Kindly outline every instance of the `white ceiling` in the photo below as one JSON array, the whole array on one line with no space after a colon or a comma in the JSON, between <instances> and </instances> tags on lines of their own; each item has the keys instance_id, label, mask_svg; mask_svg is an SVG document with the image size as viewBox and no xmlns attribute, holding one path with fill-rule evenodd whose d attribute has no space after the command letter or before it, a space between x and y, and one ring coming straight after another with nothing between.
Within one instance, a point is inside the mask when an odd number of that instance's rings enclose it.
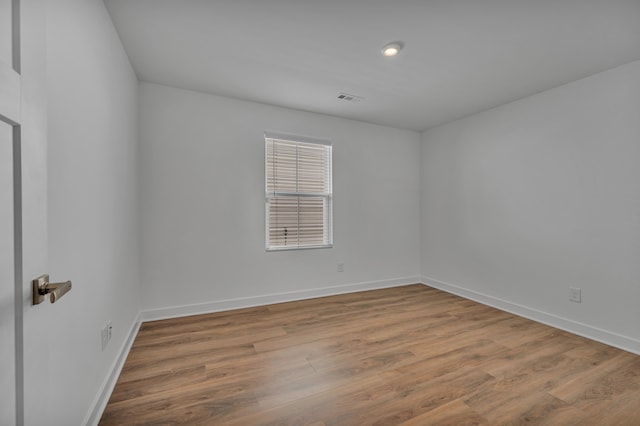
<instances>
[{"instance_id":1,"label":"white ceiling","mask_svg":"<svg viewBox=\"0 0 640 426\"><path fill-rule=\"evenodd\" d=\"M640 58L640 0L208 0L104 0L139 79L177 87L414 130L421 130L530 95ZM397 40L404 40L405 48L397 58L384 58L380 53L383 44ZM363 102L353 103L337 100L340 91L366 98Z\"/></svg>"}]
</instances>

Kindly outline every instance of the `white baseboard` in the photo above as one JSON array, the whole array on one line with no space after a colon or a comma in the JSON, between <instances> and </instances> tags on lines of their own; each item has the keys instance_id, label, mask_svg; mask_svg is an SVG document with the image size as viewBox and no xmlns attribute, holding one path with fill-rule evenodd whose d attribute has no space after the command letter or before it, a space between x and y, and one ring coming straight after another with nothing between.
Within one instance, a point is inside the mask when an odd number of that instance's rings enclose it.
<instances>
[{"instance_id":1,"label":"white baseboard","mask_svg":"<svg viewBox=\"0 0 640 426\"><path fill-rule=\"evenodd\" d=\"M423 275L421 279L422 284L453 294L529 319L593 340L630 352L640 355L640 341L631 337L625 336L552 314L471 290L464 288L460 286L440 281Z\"/></svg>"},{"instance_id":2,"label":"white baseboard","mask_svg":"<svg viewBox=\"0 0 640 426\"><path fill-rule=\"evenodd\" d=\"M101 386L99 391L91 405L91 407L82 424L86 426L97 426L115 386L121 371L141 325L140 314L139 312L134 319L128 334L119 351L118 355L110 368L110 372Z\"/></svg>"},{"instance_id":3,"label":"white baseboard","mask_svg":"<svg viewBox=\"0 0 640 426\"><path fill-rule=\"evenodd\" d=\"M420 276L413 276L393 279L367 282L288 292L278 293L256 296L222 300L203 303L146 310L141 312L141 321L143 322L216 312L273 304L341 294L399 286L420 283Z\"/></svg>"}]
</instances>

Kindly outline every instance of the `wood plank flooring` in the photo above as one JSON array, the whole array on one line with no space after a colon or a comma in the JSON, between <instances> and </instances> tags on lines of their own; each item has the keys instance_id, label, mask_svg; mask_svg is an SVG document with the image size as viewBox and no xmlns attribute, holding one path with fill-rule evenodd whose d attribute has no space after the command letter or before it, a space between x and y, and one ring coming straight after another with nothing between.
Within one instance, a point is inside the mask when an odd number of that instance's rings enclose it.
<instances>
[{"instance_id":1,"label":"wood plank flooring","mask_svg":"<svg viewBox=\"0 0 640 426\"><path fill-rule=\"evenodd\" d=\"M358 425L485 425L520 424L569 425L640 425L640 357L608 346L421 285L406 286L226 312L144 323L137 337L99 425Z\"/></svg>"}]
</instances>

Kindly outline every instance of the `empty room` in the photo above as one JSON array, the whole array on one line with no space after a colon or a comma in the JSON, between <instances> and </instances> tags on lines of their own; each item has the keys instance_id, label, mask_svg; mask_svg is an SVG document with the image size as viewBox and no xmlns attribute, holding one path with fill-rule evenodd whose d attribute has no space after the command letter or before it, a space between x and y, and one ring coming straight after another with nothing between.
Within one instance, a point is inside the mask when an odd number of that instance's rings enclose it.
<instances>
[{"instance_id":1,"label":"empty room","mask_svg":"<svg viewBox=\"0 0 640 426\"><path fill-rule=\"evenodd\" d=\"M639 425L640 415L640 0L55 0L0 0L0 362L0 425L459 425L464 424Z\"/></svg>"}]
</instances>

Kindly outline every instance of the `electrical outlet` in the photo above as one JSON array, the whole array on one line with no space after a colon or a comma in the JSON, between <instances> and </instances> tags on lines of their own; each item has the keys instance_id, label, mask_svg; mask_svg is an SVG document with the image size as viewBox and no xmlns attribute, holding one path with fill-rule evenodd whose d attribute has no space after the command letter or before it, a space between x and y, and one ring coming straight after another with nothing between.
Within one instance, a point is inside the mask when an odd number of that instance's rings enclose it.
<instances>
[{"instance_id":1,"label":"electrical outlet","mask_svg":"<svg viewBox=\"0 0 640 426\"><path fill-rule=\"evenodd\" d=\"M573 302L580 303L581 303L581 289L576 287L569 287L569 300Z\"/></svg>"},{"instance_id":2,"label":"electrical outlet","mask_svg":"<svg viewBox=\"0 0 640 426\"><path fill-rule=\"evenodd\" d=\"M106 348L112 336L112 331L113 327L112 326L111 320L109 320L101 330L101 347L103 352Z\"/></svg>"},{"instance_id":3,"label":"electrical outlet","mask_svg":"<svg viewBox=\"0 0 640 426\"><path fill-rule=\"evenodd\" d=\"M337 261L337 271L340 272L344 272L344 263L343 261L339 261L338 263Z\"/></svg>"}]
</instances>

